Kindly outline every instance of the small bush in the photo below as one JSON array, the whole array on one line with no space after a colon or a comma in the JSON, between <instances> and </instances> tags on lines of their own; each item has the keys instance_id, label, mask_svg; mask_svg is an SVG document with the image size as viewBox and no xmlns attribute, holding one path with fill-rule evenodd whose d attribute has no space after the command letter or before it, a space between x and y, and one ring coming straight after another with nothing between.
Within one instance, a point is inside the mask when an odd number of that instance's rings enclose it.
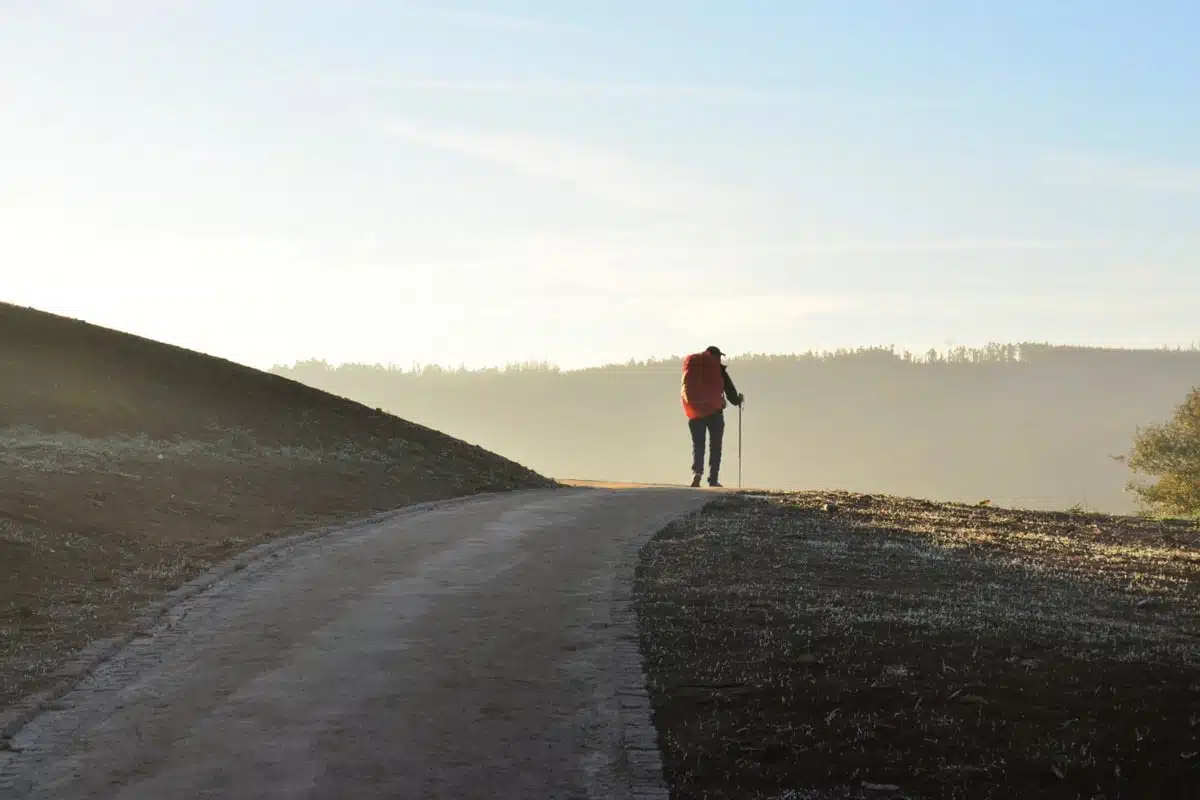
<instances>
[{"instance_id":1,"label":"small bush","mask_svg":"<svg viewBox=\"0 0 1200 800\"><path fill-rule=\"evenodd\" d=\"M1200 517L1200 389L1193 389L1168 422L1138 429L1130 456L1123 459L1133 471L1157 477L1157 481L1148 485L1129 484L1129 489L1137 494L1142 504L1152 511L1166 515L1180 517Z\"/></svg>"}]
</instances>

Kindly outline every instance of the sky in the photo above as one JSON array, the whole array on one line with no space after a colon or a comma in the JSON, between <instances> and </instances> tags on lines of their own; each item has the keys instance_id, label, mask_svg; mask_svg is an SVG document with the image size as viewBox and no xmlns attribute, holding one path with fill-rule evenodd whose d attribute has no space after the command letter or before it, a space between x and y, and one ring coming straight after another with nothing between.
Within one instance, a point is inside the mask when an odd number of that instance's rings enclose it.
<instances>
[{"instance_id":1,"label":"sky","mask_svg":"<svg viewBox=\"0 0 1200 800\"><path fill-rule=\"evenodd\" d=\"M714 343L731 354L888 345L915 350L1024 341L1142 347L1200 342L1200 62L1193 47L1200 5L1186 2L906 0L573 0L0 0L0 300L60 313L265 368L298 360L479 366L546 360L568 368L693 352Z\"/></svg>"}]
</instances>

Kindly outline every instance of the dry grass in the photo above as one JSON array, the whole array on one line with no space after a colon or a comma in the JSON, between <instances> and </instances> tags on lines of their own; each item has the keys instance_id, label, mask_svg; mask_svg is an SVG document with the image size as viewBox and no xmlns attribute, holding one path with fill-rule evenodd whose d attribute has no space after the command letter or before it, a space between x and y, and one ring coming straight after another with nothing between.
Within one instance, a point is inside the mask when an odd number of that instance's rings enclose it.
<instances>
[{"instance_id":1,"label":"dry grass","mask_svg":"<svg viewBox=\"0 0 1200 800\"><path fill-rule=\"evenodd\" d=\"M122 474L116 469L121 462L131 460L174 460L202 458L233 463L249 460L280 459L293 462L333 462L385 464L397 457L409 454L413 449L407 441L399 439L388 442L381 448L364 447L353 441L346 442L339 448L318 449L302 446L261 446L256 443L252 431L214 429L218 436L214 441L152 439L144 434L87 437L67 432L51 434L24 424L0 431L0 449L9 465L32 471L52 473L99 473Z\"/></svg>"},{"instance_id":2,"label":"dry grass","mask_svg":"<svg viewBox=\"0 0 1200 800\"><path fill-rule=\"evenodd\" d=\"M661 534L645 549L636 589L655 712L674 797L918 798L1187 797L1200 777L1200 562L1200 527L1193 523L998 509L836 493L806 493L726 498Z\"/></svg>"},{"instance_id":3,"label":"dry grass","mask_svg":"<svg viewBox=\"0 0 1200 800\"><path fill-rule=\"evenodd\" d=\"M273 537L416 502L533 485L527 476L468 464L456 471L453 463L404 453L402 444L391 454L349 443L335 451L306 447L260 447L228 437L212 442L151 440L147 437L83 437L71 434L48 434L26 428L0 431L0 707L53 684L56 671L87 645L119 634L144 606L242 550Z\"/></svg>"},{"instance_id":4,"label":"dry grass","mask_svg":"<svg viewBox=\"0 0 1200 800\"><path fill-rule=\"evenodd\" d=\"M5 556L1 566L7 579L0 593L0 709L28 693L46 688L60 668L85 646L97 640L117 634L143 605L190 579L222 557L232 554L240 542L232 539L211 547L174 542L149 543L133 537L110 537L45 531L8 520L0 520L0 550Z\"/></svg>"}]
</instances>

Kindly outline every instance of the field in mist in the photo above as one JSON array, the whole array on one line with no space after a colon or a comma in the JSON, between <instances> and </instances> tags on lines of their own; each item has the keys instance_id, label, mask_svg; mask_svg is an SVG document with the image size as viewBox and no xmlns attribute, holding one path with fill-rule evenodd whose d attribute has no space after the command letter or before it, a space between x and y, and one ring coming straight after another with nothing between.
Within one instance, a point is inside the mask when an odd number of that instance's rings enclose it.
<instances>
[{"instance_id":1,"label":"field in mist","mask_svg":"<svg viewBox=\"0 0 1200 800\"><path fill-rule=\"evenodd\" d=\"M1200 350L1123 350L1019 344L914 356L883 347L828 354L741 356L726 360L739 389L745 393L743 482L748 486L782 489L840 489L972 502L987 498L996 504L1040 508L1083 507L1110 513L1127 513L1137 508L1125 485L1133 475L1110 457L1128 453L1138 426L1167 420L1191 387L1200 383ZM575 371L534 364L476 371L302 362L272 371L465 439L555 477L678 483L689 478L690 441L678 398L680 357ZM733 486L737 477L737 410L729 409L723 482Z\"/></svg>"}]
</instances>

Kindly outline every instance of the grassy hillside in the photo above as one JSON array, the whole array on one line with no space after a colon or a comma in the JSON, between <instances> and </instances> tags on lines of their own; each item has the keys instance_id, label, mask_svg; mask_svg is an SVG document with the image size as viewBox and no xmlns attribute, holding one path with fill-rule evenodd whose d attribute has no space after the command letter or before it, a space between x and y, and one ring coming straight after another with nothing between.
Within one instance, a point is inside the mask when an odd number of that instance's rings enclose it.
<instances>
[{"instance_id":1,"label":"grassy hillside","mask_svg":"<svg viewBox=\"0 0 1200 800\"><path fill-rule=\"evenodd\" d=\"M24 693L45 687L70 654L92 641L117 633L141 606L238 551L280 534L408 504L485 492L551 486L554 482L512 461L429 428L295 382L212 357L37 311L0 303L0 711Z\"/></svg>"}]
</instances>

